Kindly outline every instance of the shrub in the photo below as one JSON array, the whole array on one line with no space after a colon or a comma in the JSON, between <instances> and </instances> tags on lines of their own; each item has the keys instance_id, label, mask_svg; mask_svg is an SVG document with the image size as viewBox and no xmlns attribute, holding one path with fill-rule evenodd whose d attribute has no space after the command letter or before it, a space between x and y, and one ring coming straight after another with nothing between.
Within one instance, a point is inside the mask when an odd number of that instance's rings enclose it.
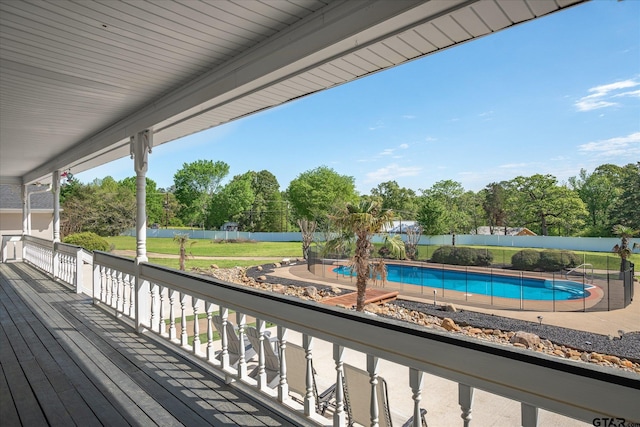
<instances>
[{"instance_id":1,"label":"shrub","mask_svg":"<svg viewBox=\"0 0 640 427\"><path fill-rule=\"evenodd\" d=\"M464 247L443 246L434 251L431 261L444 264L470 266L489 266L493 260L493 256L492 253L484 249L479 249Z\"/></svg>"},{"instance_id":2,"label":"shrub","mask_svg":"<svg viewBox=\"0 0 640 427\"><path fill-rule=\"evenodd\" d=\"M529 271L538 270L548 272L560 271L565 268L573 268L579 265L581 261L579 257L574 253L570 251L544 250L543 252L528 249L525 249L514 254L511 262L514 269Z\"/></svg>"},{"instance_id":3,"label":"shrub","mask_svg":"<svg viewBox=\"0 0 640 427\"><path fill-rule=\"evenodd\" d=\"M477 256L475 265L480 266L489 266L492 264L493 260L493 253L488 250L477 249Z\"/></svg>"},{"instance_id":4,"label":"shrub","mask_svg":"<svg viewBox=\"0 0 640 427\"><path fill-rule=\"evenodd\" d=\"M531 271L535 270L538 266L540 259L540 252L534 250L526 249L518 252L513 255L511 261L513 268L520 270Z\"/></svg>"},{"instance_id":5,"label":"shrub","mask_svg":"<svg viewBox=\"0 0 640 427\"><path fill-rule=\"evenodd\" d=\"M433 252L431 259L433 262L440 263L448 263L451 258L451 254L455 248L452 246L441 246Z\"/></svg>"},{"instance_id":6,"label":"shrub","mask_svg":"<svg viewBox=\"0 0 640 427\"><path fill-rule=\"evenodd\" d=\"M559 271L565 268L572 268L579 265L580 260L573 252L567 251L562 251L546 250L540 253L539 268L544 271Z\"/></svg>"},{"instance_id":7,"label":"shrub","mask_svg":"<svg viewBox=\"0 0 640 427\"><path fill-rule=\"evenodd\" d=\"M78 233L67 236L63 239L63 243L65 243L82 247L87 250L92 251L98 250L99 251L108 251L110 248L109 243L105 239L98 235L92 232L81 232L83 233Z\"/></svg>"}]
</instances>

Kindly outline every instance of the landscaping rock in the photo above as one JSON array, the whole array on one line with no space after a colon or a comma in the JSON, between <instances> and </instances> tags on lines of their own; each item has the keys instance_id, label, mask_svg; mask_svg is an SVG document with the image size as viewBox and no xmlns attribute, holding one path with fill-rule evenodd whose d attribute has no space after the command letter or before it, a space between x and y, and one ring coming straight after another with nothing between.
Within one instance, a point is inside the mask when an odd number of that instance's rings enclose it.
<instances>
[{"instance_id":1,"label":"landscaping rock","mask_svg":"<svg viewBox=\"0 0 640 427\"><path fill-rule=\"evenodd\" d=\"M532 348L537 347L540 342L540 337L534 334L521 331L517 331L510 339L511 344L520 343L524 345L528 348Z\"/></svg>"}]
</instances>

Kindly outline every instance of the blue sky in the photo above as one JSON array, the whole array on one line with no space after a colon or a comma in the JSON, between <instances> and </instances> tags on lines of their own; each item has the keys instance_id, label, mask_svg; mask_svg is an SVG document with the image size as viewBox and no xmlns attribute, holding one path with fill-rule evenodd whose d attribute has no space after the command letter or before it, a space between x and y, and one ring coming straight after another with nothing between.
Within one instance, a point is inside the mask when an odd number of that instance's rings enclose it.
<instances>
[{"instance_id":1,"label":"blue sky","mask_svg":"<svg viewBox=\"0 0 640 427\"><path fill-rule=\"evenodd\" d=\"M589 172L602 163L624 164L640 161L640 1L596 0L388 70L155 148L149 158L148 176L161 187L173 185L173 175L186 163L201 159L225 162L231 166L228 179L251 170L269 170L277 177L282 191L301 173L325 164L340 174L353 176L360 194L367 194L381 182L392 180L417 192L447 178L460 182L466 190L478 191L491 182L510 179L519 175L554 174L562 183L585 167ZM77 175L83 183L110 175L118 180L134 175L132 159L125 158Z\"/></svg>"}]
</instances>

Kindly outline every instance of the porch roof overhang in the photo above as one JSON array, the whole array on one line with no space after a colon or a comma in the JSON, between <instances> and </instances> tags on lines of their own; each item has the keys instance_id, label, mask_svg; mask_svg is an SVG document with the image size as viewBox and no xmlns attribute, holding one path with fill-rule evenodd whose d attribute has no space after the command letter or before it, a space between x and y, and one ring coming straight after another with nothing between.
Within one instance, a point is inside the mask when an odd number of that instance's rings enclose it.
<instances>
[{"instance_id":1,"label":"porch roof overhang","mask_svg":"<svg viewBox=\"0 0 640 427\"><path fill-rule=\"evenodd\" d=\"M142 3L130 0L120 2L59 0L55 2L1 0L0 11L0 183L25 184L46 180L57 170L81 172L130 154L129 136L145 129L152 129L156 146L245 116L501 30L579 4L586 0L393 0L331 1L327 0L179 2L153 1Z\"/></svg>"}]
</instances>

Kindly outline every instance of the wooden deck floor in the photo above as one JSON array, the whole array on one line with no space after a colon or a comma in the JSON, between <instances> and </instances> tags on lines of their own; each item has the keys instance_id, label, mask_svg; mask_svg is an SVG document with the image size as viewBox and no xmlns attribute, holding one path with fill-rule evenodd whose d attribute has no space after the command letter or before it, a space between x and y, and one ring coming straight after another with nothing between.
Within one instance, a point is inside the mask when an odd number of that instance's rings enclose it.
<instances>
[{"instance_id":1,"label":"wooden deck floor","mask_svg":"<svg viewBox=\"0 0 640 427\"><path fill-rule=\"evenodd\" d=\"M85 296L77 295L26 264L0 264L0 422L3 426L80 425L84 426L103 425L161 425L280 426L293 424L251 399L178 353L147 337L139 335L130 327L105 313Z\"/></svg>"}]
</instances>

